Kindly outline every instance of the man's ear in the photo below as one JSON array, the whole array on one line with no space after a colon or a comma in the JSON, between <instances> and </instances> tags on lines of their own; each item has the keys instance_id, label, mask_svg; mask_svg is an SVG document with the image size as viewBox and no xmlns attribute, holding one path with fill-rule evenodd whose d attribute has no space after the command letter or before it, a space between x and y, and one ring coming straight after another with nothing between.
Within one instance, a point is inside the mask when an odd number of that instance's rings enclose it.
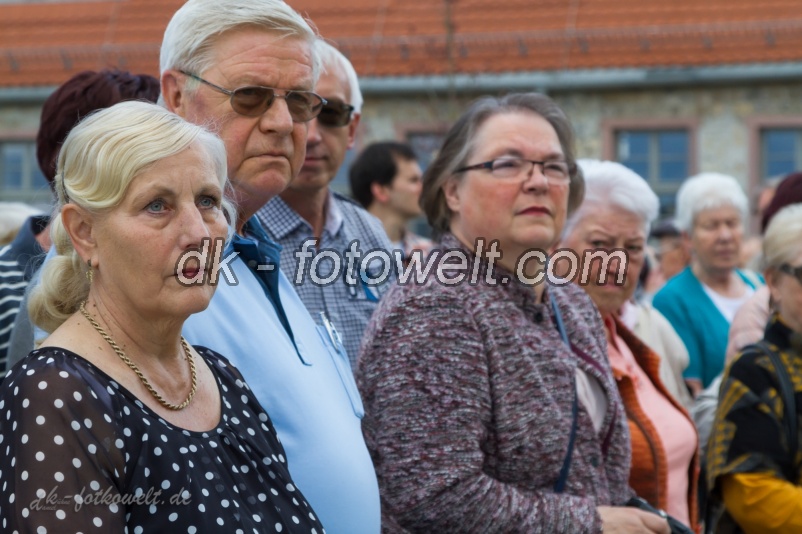
<instances>
[{"instance_id":1,"label":"man's ear","mask_svg":"<svg viewBox=\"0 0 802 534\"><path fill-rule=\"evenodd\" d=\"M184 88L185 84L183 78L186 76L175 70L169 69L162 73L161 80L161 97L164 102L166 109L182 117L186 118L187 109L186 108L188 99Z\"/></svg>"},{"instance_id":2,"label":"man's ear","mask_svg":"<svg viewBox=\"0 0 802 534\"><path fill-rule=\"evenodd\" d=\"M91 214L84 209L72 203L68 203L62 207L61 212L62 224L70 237L75 249L84 262L95 259L97 245L95 239L95 221ZM93 260L93 264L98 264Z\"/></svg>"},{"instance_id":3,"label":"man's ear","mask_svg":"<svg viewBox=\"0 0 802 534\"><path fill-rule=\"evenodd\" d=\"M348 140L347 149L353 148L355 141L356 133L361 117L361 113L353 113L351 121L348 125Z\"/></svg>"},{"instance_id":4,"label":"man's ear","mask_svg":"<svg viewBox=\"0 0 802 534\"><path fill-rule=\"evenodd\" d=\"M382 204L388 203L390 196L389 187L378 182L371 182L370 187L371 193L375 202Z\"/></svg>"},{"instance_id":5,"label":"man's ear","mask_svg":"<svg viewBox=\"0 0 802 534\"><path fill-rule=\"evenodd\" d=\"M449 177L443 186L443 191L446 202L450 210L455 213L460 213L460 192L459 188L460 182L453 177Z\"/></svg>"}]
</instances>

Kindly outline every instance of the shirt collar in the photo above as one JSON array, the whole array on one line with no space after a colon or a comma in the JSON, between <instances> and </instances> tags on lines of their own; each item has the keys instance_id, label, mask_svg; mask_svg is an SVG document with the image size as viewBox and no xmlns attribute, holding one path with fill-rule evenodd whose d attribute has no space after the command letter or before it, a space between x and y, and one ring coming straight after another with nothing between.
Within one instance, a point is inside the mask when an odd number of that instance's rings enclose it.
<instances>
[{"instance_id":1,"label":"shirt collar","mask_svg":"<svg viewBox=\"0 0 802 534\"><path fill-rule=\"evenodd\" d=\"M259 211L259 215L278 240L282 240L300 227L304 227L311 234L312 229L308 222L304 219L280 197L276 196L265 204ZM329 187L326 207L326 219L323 230L333 237L340 232L344 222L344 217L334 194Z\"/></svg>"},{"instance_id":2,"label":"shirt collar","mask_svg":"<svg viewBox=\"0 0 802 534\"><path fill-rule=\"evenodd\" d=\"M333 237L337 236L343 226L344 218L342 211L335 195L331 189L328 189L327 208L327 215L324 227L325 232L326 231Z\"/></svg>"}]
</instances>

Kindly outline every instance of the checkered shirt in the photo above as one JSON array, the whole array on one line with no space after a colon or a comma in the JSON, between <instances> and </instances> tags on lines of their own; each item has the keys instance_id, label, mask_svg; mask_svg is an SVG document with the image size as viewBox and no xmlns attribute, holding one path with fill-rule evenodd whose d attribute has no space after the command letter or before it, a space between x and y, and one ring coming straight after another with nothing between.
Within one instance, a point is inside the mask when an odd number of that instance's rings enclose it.
<instances>
[{"instance_id":1,"label":"checkered shirt","mask_svg":"<svg viewBox=\"0 0 802 534\"><path fill-rule=\"evenodd\" d=\"M293 284L303 302L315 320L320 323L319 313L324 311L341 335L352 369L356 369L356 362L363 333L377 304L379 297L395 282L395 271L391 268L391 275L386 281L372 289L359 282L355 285L348 285L345 280L346 261L345 252L353 240L358 240L358 250L364 255L371 250L380 249L391 251L392 246L380 221L350 199L329 190L326 221L318 247L312 251L334 250L341 259L341 274L332 282L326 285L314 284L311 279L310 269L314 266L320 278L326 278L332 271L334 262L327 259L316 262L307 258L300 285L297 278L300 261L294 254L300 250L305 240L314 238L311 226L279 197L275 197L259 210L256 215L271 239L281 245L281 268Z\"/></svg>"}]
</instances>

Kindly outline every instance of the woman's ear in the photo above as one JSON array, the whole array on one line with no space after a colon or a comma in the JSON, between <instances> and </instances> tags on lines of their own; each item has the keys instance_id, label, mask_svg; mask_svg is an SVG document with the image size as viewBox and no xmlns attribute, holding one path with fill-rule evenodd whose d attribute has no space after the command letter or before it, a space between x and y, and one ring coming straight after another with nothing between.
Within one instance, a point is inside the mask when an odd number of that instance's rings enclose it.
<instances>
[{"instance_id":1,"label":"woman's ear","mask_svg":"<svg viewBox=\"0 0 802 534\"><path fill-rule=\"evenodd\" d=\"M782 297L780 288L778 286L779 278L781 275L775 268L767 268L764 273L764 277L766 284L769 289L771 297L771 302L775 310L780 302Z\"/></svg>"},{"instance_id":2,"label":"woman's ear","mask_svg":"<svg viewBox=\"0 0 802 534\"><path fill-rule=\"evenodd\" d=\"M454 213L460 213L460 182L453 177L449 177L443 186L443 192L448 208Z\"/></svg>"},{"instance_id":3,"label":"woman's ear","mask_svg":"<svg viewBox=\"0 0 802 534\"><path fill-rule=\"evenodd\" d=\"M96 252L95 229L95 221L93 216L86 210L72 203L68 203L62 206L61 213L62 223L72 242L75 249L84 262L93 258Z\"/></svg>"}]
</instances>

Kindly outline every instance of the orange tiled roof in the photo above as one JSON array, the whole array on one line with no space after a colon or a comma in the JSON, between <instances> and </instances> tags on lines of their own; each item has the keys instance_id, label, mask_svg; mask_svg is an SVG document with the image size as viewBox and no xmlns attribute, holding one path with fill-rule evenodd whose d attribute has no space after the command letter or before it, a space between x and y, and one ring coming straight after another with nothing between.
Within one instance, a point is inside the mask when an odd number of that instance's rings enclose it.
<instances>
[{"instance_id":1,"label":"orange tiled roof","mask_svg":"<svg viewBox=\"0 0 802 534\"><path fill-rule=\"evenodd\" d=\"M290 5L313 20L323 35L336 42L352 60L360 76L381 77L457 73L489 73L632 67L653 68L802 61L802 0L668 0L660 2L637 0L360 0L289 0ZM183 3L179 0L121 0L62 3L0 4L0 86L56 85L80 70L115 66L138 72L158 73L158 46L169 17Z\"/></svg>"}]
</instances>

